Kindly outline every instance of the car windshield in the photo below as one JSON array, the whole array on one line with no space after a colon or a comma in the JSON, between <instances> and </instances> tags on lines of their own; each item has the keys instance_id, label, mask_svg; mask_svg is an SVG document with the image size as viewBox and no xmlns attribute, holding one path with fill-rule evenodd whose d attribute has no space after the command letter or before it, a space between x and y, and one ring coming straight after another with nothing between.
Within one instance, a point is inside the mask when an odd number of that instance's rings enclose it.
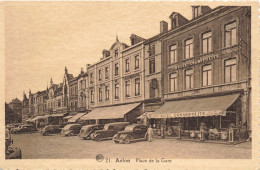
<instances>
[{"instance_id":1,"label":"car windshield","mask_svg":"<svg viewBox=\"0 0 260 170\"><path fill-rule=\"evenodd\" d=\"M134 126L127 126L125 129L125 131L133 131Z\"/></svg>"},{"instance_id":2,"label":"car windshield","mask_svg":"<svg viewBox=\"0 0 260 170\"><path fill-rule=\"evenodd\" d=\"M5 133L5 139L9 139L10 138L10 134L7 130Z\"/></svg>"}]
</instances>

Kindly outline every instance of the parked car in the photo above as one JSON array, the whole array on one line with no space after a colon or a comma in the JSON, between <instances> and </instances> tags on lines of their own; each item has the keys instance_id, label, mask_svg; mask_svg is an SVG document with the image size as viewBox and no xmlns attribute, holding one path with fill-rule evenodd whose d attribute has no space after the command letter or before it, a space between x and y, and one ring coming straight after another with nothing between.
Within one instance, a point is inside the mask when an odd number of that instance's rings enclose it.
<instances>
[{"instance_id":1,"label":"parked car","mask_svg":"<svg viewBox=\"0 0 260 170\"><path fill-rule=\"evenodd\" d=\"M142 140L147 140L147 136L146 134L148 127L146 125L140 124L134 124L127 126L123 131L119 131L118 133L114 135L113 140L116 143L123 143L128 144L133 141Z\"/></svg>"},{"instance_id":2,"label":"parked car","mask_svg":"<svg viewBox=\"0 0 260 170\"><path fill-rule=\"evenodd\" d=\"M22 157L22 153L20 149L18 148L11 147L10 145L13 144L13 139L12 139L10 131L6 129L5 132L5 158L8 159L21 159Z\"/></svg>"},{"instance_id":3,"label":"parked car","mask_svg":"<svg viewBox=\"0 0 260 170\"><path fill-rule=\"evenodd\" d=\"M81 125L79 124L69 124L67 125L62 129L61 134L65 136L78 135L80 131L81 127Z\"/></svg>"},{"instance_id":4,"label":"parked car","mask_svg":"<svg viewBox=\"0 0 260 170\"><path fill-rule=\"evenodd\" d=\"M92 135L92 139L96 141L100 141L104 139L112 139L115 134L119 131L120 131L124 130L126 126L130 125L130 123L128 122L117 122L115 123L111 123L105 124L103 129L102 130L98 130L93 133Z\"/></svg>"},{"instance_id":5,"label":"parked car","mask_svg":"<svg viewBox=\"0 0 260 170\"><path fill-rule=\"evenodd\" d=\"M7 126L6 124L6 129L10 131L12 131L10 130L16 127L12 124L8 124Z\"/></svg>"},{"instance_id":6,"label":"parked car","mask_svg":"<svg viewBox=\"0 0 260 170\"><path fill-rule=\"evenodd\" d=\"M95 130L102 130L104 127L104 125L96 124L92 124L94 125L87 125L82 127L80 133L79 132L79 137L83 138L84 139L91 139L91 134L94 133Z\"/></svg>"},{"instance_id":7,"label":"parked car","mask_svg":"<svg viewBox=\"0 0 260 170\"><path fill-rule=\"evenodd\" d=\"M41 132L42 135L45 136L50 134L54 134L59 133L61 132L62 128L61 129L59 125L48 125L46 126L45 126Z\"/></svg>"},{"instance_id":8,"label":"parked car","mask_svg":"<svg viewBox=\"0 0 260 170\"><path fill-rule=\"evenodd\" d=\"M38 130L32 125L19 125L18 127L13 129L12 132L12 133L16 133L31 132L35 132Z\"/></svg>"},{"instance_id":9,"label":"parked car","mask_svg":"<svg viewBox=\"0 0 260 170\"><path fill-rule=\"evenodd\" d=\"M8 129L12 134L13 129L17 128L19 125L23 125L23 123L12 123L14 124L10 124L6 125L6 129Z\"/></svg>"}]
</instances>

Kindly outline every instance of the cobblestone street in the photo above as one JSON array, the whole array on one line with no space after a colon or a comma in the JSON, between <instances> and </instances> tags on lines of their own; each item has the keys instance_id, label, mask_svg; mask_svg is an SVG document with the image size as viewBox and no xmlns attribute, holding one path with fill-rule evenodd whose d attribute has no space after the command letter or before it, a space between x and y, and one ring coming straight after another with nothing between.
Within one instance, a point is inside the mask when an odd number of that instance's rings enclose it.
<instances>
[{"instance_id":1,"label":"cobblestone street","mask_svg":"<svg viewBox=\"0 0 260 170\"><path fill-rule=\"evenodd\" d=\"M143 159L152 158L181 159L247 159L251 158L251 143L249 142L236 145L228 145L207 143L203 143L184 141L173 139L155 139L150 143L147 141L142 141L129 144L116 144L111 140L97 142L90 140L83 140L76 136L64 137L60 135L44 136L38 133L32 134L16 134L12 135L14 140L13 146L18 147L22 150L23 159L71 159L95 159L97 154L102 154L106 158L119 158L132 159L139 158Z\"/></svg>"}]
</instances>

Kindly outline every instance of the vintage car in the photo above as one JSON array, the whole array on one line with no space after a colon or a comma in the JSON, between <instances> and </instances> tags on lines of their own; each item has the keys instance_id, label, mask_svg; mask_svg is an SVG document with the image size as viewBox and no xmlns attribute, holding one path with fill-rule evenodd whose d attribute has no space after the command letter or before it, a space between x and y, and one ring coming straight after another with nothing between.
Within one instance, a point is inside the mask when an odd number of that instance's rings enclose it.
<instances>
[{"instance_id":1,"label":"vintage car","mask_svg":"<svg viewBox=\"0 0 260 170\"><path fill-rule=\"evenodd\" d=\"M105 124L103 129L102 130L98 130L93 133L92 135L92 139L96 141L100 141L104 139L112 139L115 134L119 131L120 131L124 130L126 126L130 125L130 123L128 122L114 122L116 123L111 123Z\"/></svg>"},{"instance_id":2,"label":"vintage car","mask_svg":"<svg viewBox=\"0 0 260 170\"><path fill-rule=\"evenodd\" d=\"M45 126L41 132L42 135L45 136L50 134L54 134L59 133L61 132L62 128L61 129L59 125L48 125L46 126Z\"/></svg>"},{"instance_id":3,"label":"vintage car","mask_svg":"<svg viewBox=\"0 0 260 170\"><path fill-rule=\"evenodd\" d=\"M6 129L5 132L5 158L8 159L21 159L22 157L22 153L20 149L12 147L9 145L13 144L13 139L11 138L11 134L9 130Z\"/></svg>"},{"instance_id":4,"label":"vintage car","mask_svg":"<svg viewBox=\"0 0 260 170\"><path fill-rule=\"evenodd\" d=\"M83 138L84 139L91 139L91 134L95 132L94 131L98 130L102 130L104 127L104 125L96 124L92 124L94 125L87 125L82 127L80 133L79 132L79 137Z\"/></svg>"},{"instance_id":5,"label":"vintage car","mask_svg":"<svg viewBox=\"0 0 260 170\"><path fill-rule=\"evenodd\" d=\"M33 125L29 125L28 124L24 125L19 125L16 129L15 127L12 131L12 133L16 133L31 132L36 132L37 130Z\"/></svg>"},{"instance_id":6,"label":"vintage car","mask_svg":"<svg viewBox=\"0 0 260 170\"><path fill-rule=\"evenodd\" d=\"M70 124L66 125L61 131L61 134L65 136L78 135L80 131L81 127L81 125L79 124Z\"/></svg>"},{"instance_id":7,"label":"vintage car","mask_svg":"<svg viewBox=\"0 0 260 170\"><path fill-rule=\"evenodd\" d=\"M134 124L127 126L123 131L119 131L118 133L114 135L113 140L116 143L123 143L128 144L133 141L142 140L147 140L147 136L146 134L148 127L146 125L140 124Z\"/></svg>"}]
</instances>

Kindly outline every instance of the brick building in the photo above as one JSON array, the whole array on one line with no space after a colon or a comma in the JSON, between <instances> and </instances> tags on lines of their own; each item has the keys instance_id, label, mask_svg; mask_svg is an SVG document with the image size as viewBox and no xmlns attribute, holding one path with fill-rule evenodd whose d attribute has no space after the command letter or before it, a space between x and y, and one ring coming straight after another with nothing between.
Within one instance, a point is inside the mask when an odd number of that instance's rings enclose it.
<instances>
[{"instance_id":1,"label":"brick building","mask_svg":"<svg viewBox=\"0 0 260 170\"><path fill-rule=\"evenodd\" d=\"M162 83L163 101L164 105L153 114L149 116L152 124L159 120L158 127L166 132L169 126L174 127L181 123L186 130L198 130L201 123L205 123L208 128L216 128L220 129L227 128L232 124L237 127L241 126L245 126L250 133L251 129L250 96L250 63L251 57L250 50L251 46L250 37L250 21L250 7L222 6L212 9L207 6L192 6L193 18L189 21L180 14L174 12L170 15L171 23L171 27L168 31L168 25L165 21L161 26L162 33L150 39L159 39L162 43Z\"/></svg>"}]
</instances>

